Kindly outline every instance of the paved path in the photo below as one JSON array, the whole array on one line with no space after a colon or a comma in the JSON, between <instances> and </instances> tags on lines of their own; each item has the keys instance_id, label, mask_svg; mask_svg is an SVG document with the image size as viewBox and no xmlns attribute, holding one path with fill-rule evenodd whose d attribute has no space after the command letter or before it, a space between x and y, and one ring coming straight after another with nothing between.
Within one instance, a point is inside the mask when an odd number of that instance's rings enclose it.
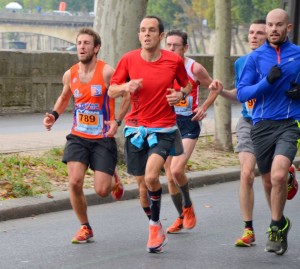
<instances>
[{"instance_id":1,"label":"paved path","mask_svg":"<svg viewBox=\"0 0 300 269\"><path fill-rule=\"evenodd\" d=\"M49 149L55 147L63 146L66 140L65 137L70 132L72 121L72 113L64 113L55 124L51 131L47 131L44 127L42 122L45 114L38 114L26 114L6 115L0 116L0 153L24 152L45 149ZM213 108L209 108L207 116L202 123L202 135L213 134L214 132L214 127ZM232 105L232 130L235 131L237 121L240 116L240 105Z\"/></svg>"}]
</instances>

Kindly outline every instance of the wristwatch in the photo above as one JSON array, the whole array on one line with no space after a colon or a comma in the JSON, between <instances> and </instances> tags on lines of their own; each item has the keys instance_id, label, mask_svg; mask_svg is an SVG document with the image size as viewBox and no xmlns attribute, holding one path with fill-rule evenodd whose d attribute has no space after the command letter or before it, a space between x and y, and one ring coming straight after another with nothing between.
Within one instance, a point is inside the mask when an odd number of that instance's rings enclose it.
<instances>
[{"instance_id":1,"label":"wristwatch","mask_svg":"<svg viewBox=\"0 0 300 269\"><path fill-rule=\"evenodd\" d=\"M181 92L183 95L182 100L185 100L188 94L184 91L182 89Z\"/></svg>"},{"instance_id":2,"label":"wristwatch","mask_svg":"<svg viewBox=\"0 0 300 269\"><path fill-rule=\"evenodd\" d=\"M122 125L122 121L117 119L114 120L116 121L118 126L121 126Z\"/></svg>"}]
</instances>

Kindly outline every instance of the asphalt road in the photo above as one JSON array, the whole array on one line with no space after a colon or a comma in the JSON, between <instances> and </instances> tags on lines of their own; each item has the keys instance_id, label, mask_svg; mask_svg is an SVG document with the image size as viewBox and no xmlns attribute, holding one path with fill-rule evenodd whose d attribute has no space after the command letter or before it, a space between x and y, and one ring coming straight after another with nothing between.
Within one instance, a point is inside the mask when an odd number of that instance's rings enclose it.
<instances>
[{"instance_id":1,"label":"asphalt road","mask_svg":"<svg viewBox=\"0 0 300 269\"><path fill-rule=\"evenodd\" d=\"M234 241L242 232L243 224L241 220L237 195L238 181L211 185L205 187L193 189L191 193L198 219L197 226L192 230L175 235L168 235L169 241L162 254L150 254L145 251L148 232L148 222L136 199L94 206L89 207L90 222L94 230L95 242L83 245L72 245L70 241L78 227L78 222L73 211L69 210L41 215L34 217L0 222L0 269L7 269L36 268L49 269L73 269L77 268L102 269L154 269L181 269L185 268L234 269L240 268L245 269L261 268L265 269L284 268L295 269L300 267L300 241L299 224L300 218L299 207L300 197L299 193L293 200L287 202L285 214L292 220L293 226L289 234L289 251L282 256L264 252L267 226L271 220L262 189L261 180L257 178L255 184L255 203L254 224L257 241L256 245L250 248L238 248L234 246ZM163 195L161 217L164 228L171 224L176 216L176 212L169 195ZM298 171L298 179L300 175Z\"/></svg>"},{"instance_id":2,"label":"asphalt road","mask_svg":"<svg viewBox=\"0 0 300 269\"><path fill-rule=\"evenodd\" d=\"M43 122L44 114L39 113L31 114L26 113L22 114L0 115L0 153L14 153L31 151L49 149L55 147L60 147L64 145L66 141L66 135L69 134L72 126L72 113L63 113L57 121L50 132L45 129L42 122ZM207 116L202 122L202 126L201 135L213 134L215 130L214 125L214 108L210 107L207 112ZM241 104L232 104L231 110L232 118L232 129L234 132L237 121L241 114Z\"/></svg>"}]
</instances>

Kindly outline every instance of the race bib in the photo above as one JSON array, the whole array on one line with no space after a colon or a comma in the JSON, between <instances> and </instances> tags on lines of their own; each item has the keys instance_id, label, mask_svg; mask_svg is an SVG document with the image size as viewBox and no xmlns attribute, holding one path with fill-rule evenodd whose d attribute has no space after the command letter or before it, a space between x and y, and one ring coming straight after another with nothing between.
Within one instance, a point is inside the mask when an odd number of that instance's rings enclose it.
<instances>
[{"instance_id":1,"label":"race bib","mask_svg":"<svg viewBox=\"0 0 300 269\"><path fill-rule=\"evenodd\" d=\"M190 95L183 100L182 100L179 102L174 106L175 112L177 114L183 115L186 116L190 115L194 112L192 112L193 99L194 98Z\"/></svg>"},{"instance_id":2,"label":"race bib","mask_svg":"<svg viewBox=\"0 0 300 269\"><path fill-rule=\"evenodd\" d=\"M102 134L103 124L103 116L101 112L101 111L78 110L76 110L76 111L76 123L75 130L84 133L92 135L97 135Z\"/></svg>"},{"instance_id":3,"label":"race bib","mask_svg":"<svg viewBox=\"0 0 300 269\"><path fill-rule=\"evenodd\" d=\"M256 101L256 99L252 99L248 101L247 100L246 105L247 109L252 110Z\"/></svg>"}]
</instances>

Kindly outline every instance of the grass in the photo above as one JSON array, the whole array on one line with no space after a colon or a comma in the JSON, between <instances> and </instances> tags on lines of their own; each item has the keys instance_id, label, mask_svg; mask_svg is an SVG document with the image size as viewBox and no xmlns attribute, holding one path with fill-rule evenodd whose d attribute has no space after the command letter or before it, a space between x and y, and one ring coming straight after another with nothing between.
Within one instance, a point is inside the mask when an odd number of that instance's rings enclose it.
<instances>
[{"instance_id":1,"label":"grass","mask_svg":"<svg viewBox=\"0 0 300 269\"><path fill-rule=\"evenodd\" d=\"M61 162L62 149L55 148L46 152L41 156L36 156L19 154L1 155L0 158L1 163L0 166L0 199L17 198L27 196L32 196L50 192L53 188L52 183L52 179L55 178L67 177L66 165Z\"/></svg>"},{"instance_id":2,"label":"grass","mask_svg":"<svg viewBox=\"0 0 300 269\"><path fill-rule=\"evenodd\" d=\"M61 162L61 157L63 153L63 148L54 148L47 151L33 152L29 152L17 154L12 154L0 155L0 200L47 194L50 199L52 196L50 192L68 190L68 185L67 166ZM236 153L232 152L225 152L220 150L215 147L213 137L211 136L199 137L194 151L186 167L186 172L209 170L222 167L237 166L239 165L238 157ZM123 184L129 184L136 181L133 177L126 173L126 165L123 163L118 163L118 172L122 180ZM84 188L89 188L93 187L93 172L88 170L85 177L84 184ZM233 143L236 143L235 135L233 135ZM300 156L300 151L298 151L297 156Z\"/></svg>"}]
</instances>

